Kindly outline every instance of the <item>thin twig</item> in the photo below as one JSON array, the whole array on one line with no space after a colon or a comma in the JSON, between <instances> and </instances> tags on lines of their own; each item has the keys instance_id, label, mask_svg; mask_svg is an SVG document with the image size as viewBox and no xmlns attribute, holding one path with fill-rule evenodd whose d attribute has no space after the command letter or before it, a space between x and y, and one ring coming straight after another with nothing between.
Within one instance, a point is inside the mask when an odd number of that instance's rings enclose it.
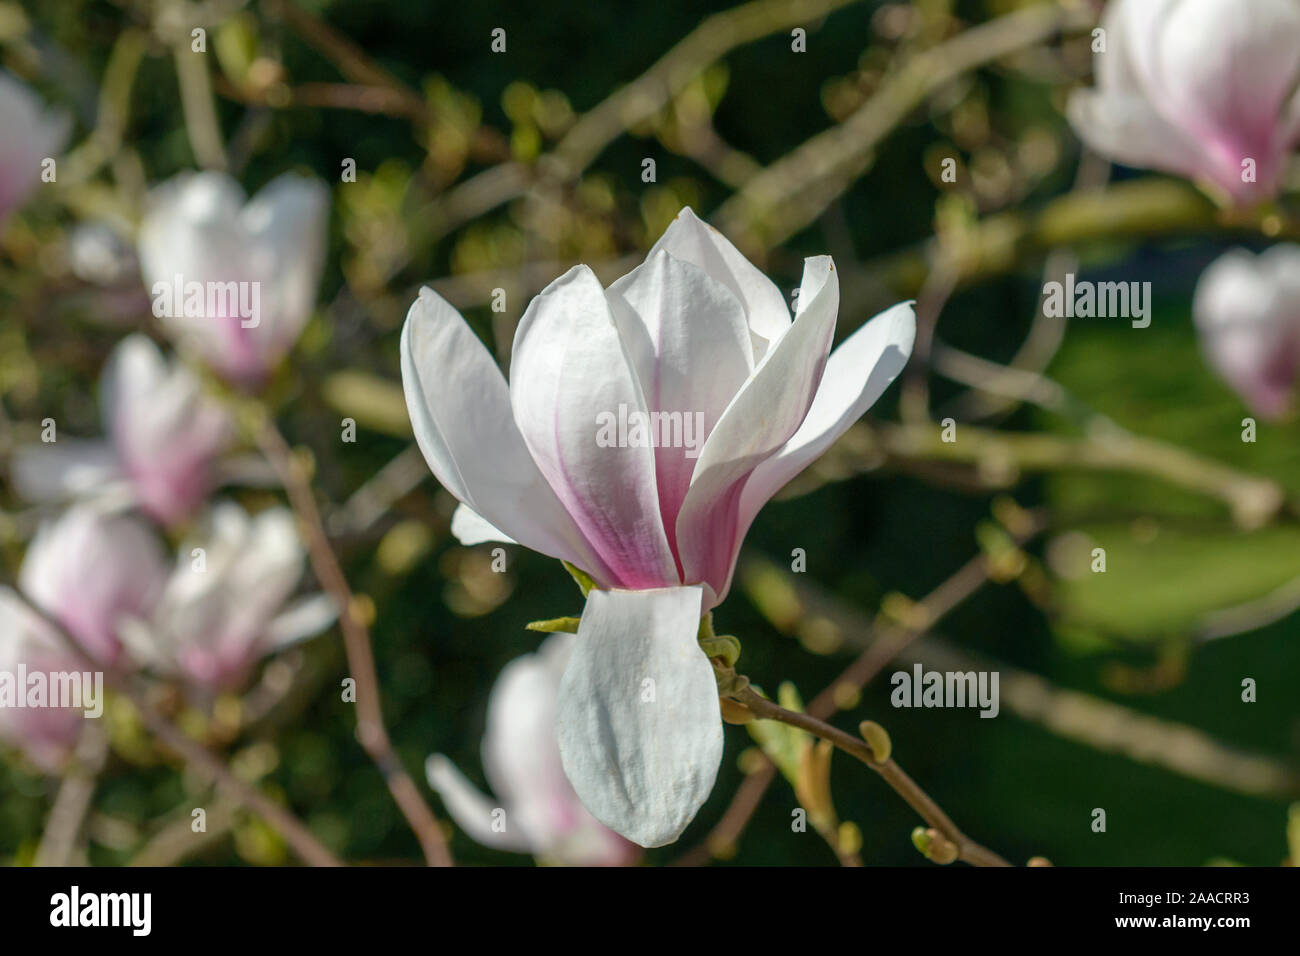
<instances>
[{"instance_id":1,"label":"thin twig","mask_svg":"<svg viewBox=\"0 0 1300 956\"><path fill-rule=\"evenodd\" d=\"M830 742L874 770L932 827L939 832L957 848L957 858L978 866L1011 866L1005 859L966 836L929 795L891 758L881 762L876 760L871 747L866 742L808 714L788 710L762 697L749 686L736 693L735 698L758 718L776 720L801 729Z\"/></svg>"},{"instance_id":2,"label":"thin twig","mask_svg":"<svg viewBox=\"0 0 1300 956\"><path fill-rule=\"evenodd\" d=\"M87 721L77 745L71 766L65 770L56 798L48 816L45 830L35 855L35 861L37 866L67 866L73 864L76 849L92 804L98 776L102 769L108 753L108 737L96 721Z\"/></svg>"},{"instance_id":3,"label":"thin twig","mask_svg":"<svg viewBox=\"0 0 1300 956\"><path fill-rule=\"evenodd\" d=\"M842 122L814 136L752 178L719 208L714 222L745 250L774 247L815 220L870 165L873 152L883 139L934 92L969 71L1052 37L1060 31L1090 24L1096 15L1085 4L1065 1L1032 5L970 29L908 59L858 110Z\"/></svg>"},{"instance_id":4,"label":"thin twig","mask_svg":"<svg viewBox=\"0 0 1300 956\"><path fill-rule=\"evenodd\" d=\"M130 697L145 725L153 734L178 753L190 764L215 779L220 787L245 806L262 817L283 835L286 841L304 861L314 866L336 867L345 865L314 836L308 828L283 807L272 801L259 790L238 778L224 763L195 740L181 731L150 706L138 690L125 686L120 688Z\"/></svg>"},{"instance_id":5,"label":"thin twig","mask_svg":"<svg viewBox=\"0 0 1300 956\"><path fill-rule=\"evenodd\" d=\"M1057 736L1106 753L1117 753L1142 764L1159 767L1231 792L1271 799L1295 799L1300 792L1300 779L1295 768L1269 755L1244 750L1213 738L1199 728L1149 715L1093 695L1054 685L1043 677L955 644L940 637L932 627L904 644L883 648L893 640L893 632L852 605L785 571L776 571L794 592L795 612L801 617L815 617L823 628L831 628L848 645L861 651L855 675L848 672L830 686L840 690L810 704L807 712L825 719L835 712L834 700L862 679L875 676L867 661L895 660L905 665L921 663L926 669L951 672L982 671L1000 673L1000 706L1022 719L1038 725Z\"/></svg>"},{"instance_id":6,"label":"thin twig","mask_svg":"<svg viewBox=\"0 0 1300 956\"><path fill-rule=\"evenodd\" d=\"M228 165L223 146L219 122L216 113L207 55L192 52L187 41L176 44L173 53L182 102L182 111L190 144L199 165L207 169L225 170Z\"/></svg>"},{"instance_id":7,"label":"thin twig","mask_svg":"<svg viewBox=\"0 0 1300 956\"><path fill-rule=\"evenodd\" d=\"M382 774L389 791L419 841L428 864L435 866L451 866L452 860L446 839L438 822L395 751L384 724L379 684L369 631L359 615L354 597L329 542L308 475L269 416L262 416L256 431L257 442L284 484L289 500L303 527L311 566L323 588L337 603L350 674L356 682L357 737Z\"/></svg>"},{"instance_id":8,"label":"thin twig","mask_svg":"<svg viewBox=\"0 0 1300 956\"><path fill-rule=\"evenodd\" d=\"M980 554L970 560L912 607L911 620L925 623L920 627L891 626L880 640L873 641L841 675L811 700L806 709L814 717L826 719L839 709L837 702L849 688L860 690L878 673L880 668L916 638L925 633L963 602L975 594L989 579L990 566L985 555ZM765 759L765 765L745 778L719 822L704 841L680 858L679 865L701 865L730 851L740 837L776 776L776 767ZM773 596L775 567L749 555L742 566L739 579L747 591L760 591L769 599ZM796 596L798 607L786 607L780 614L783 620L801 620L813 615L805 613L804 594ZM1014 537L1018 544L1026 540L1029 529Z\"/></svg>"},{"instance_id":9,"label":"thin twig","mask_svg":"<svg viewBox=\"0 0 1300 956\"><path fill-rule=\"evenodd\" d=\"M713 859L724 859L734 854L737 842L760 805L767 790L776 778L777 768L763 753L756 751L763 761L763 765L747 775L735 792L724 814L705 839L673 863L677 866L704 866Z\"/></svg>"},{"instance_id":10,"label":"thin twig","mask_svg":"<svg viewBox=\"0 0 1300 956\"><path fill-rule=\"evenodd\" d=\"M42 620L84 667L104 673L105 682L130 700L144 725L160 740L183 758L186 763L214 780L238 802L263 818L282 835L291 848L306 862L314 866L343 866L342 862L327 848L289 811L240 778L218 757L206 749L201 743L180 730L149 703L145 692L124 675L102 669L102 665L89 656L59 621L40 607L29 602L27 606Z\"/></svg>"},{"instance_id":11,"label":"thin twig","mask_svg":"<svg viewBox=\"0 0 1300 956\"><path fill-rule=\"evenodd\" d=\"M753 0L744 4L709 16L640 76L582 115L553 149L538 160L535 168L551 181L572 181L622 133L659 112L707 67L739 47L775 33L811 23L859 0ZM425 214L436 236L445 235L466 222L524 194L537 181L530 168L509 161L490 168L462 182L439 197Z\"/></svg>"}]
</instances>

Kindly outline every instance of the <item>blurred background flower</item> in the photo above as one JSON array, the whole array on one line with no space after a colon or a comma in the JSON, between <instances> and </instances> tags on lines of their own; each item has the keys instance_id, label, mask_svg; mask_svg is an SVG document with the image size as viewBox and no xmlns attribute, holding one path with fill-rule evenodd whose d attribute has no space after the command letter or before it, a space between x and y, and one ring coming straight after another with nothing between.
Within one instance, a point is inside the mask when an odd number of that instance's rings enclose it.
<instances>
[{"instance_id":1,"label":"blurred background flower","mask_svg":"<svg viewBox=\"0 0 1300 956\"><path fill-rule=\"evenodd\" d=\"M548 636L536 653L519 656L502 670L489 697L481 760L490 783L501 802L500 807L476 790L445 755L434 754L425 765L430 785L438 791L456 823L478 842L503 850L534 855L541 862L574 865L626 865L636 861L640 849L596 821L581 803L563 772L556 735L556 713L560 680L577 637L561 633Z\"/></svg>"},{"instance_id":2,"label":"blurred background flower","mask_svg":"<svg viewBox=\"0 0 1300 956\"><path fill-rule=\"evenodd\" d=\"M36 93L7 72L0 70L0 127L6 131L0 146L0 223L22 203L49 170L42 165L53 159L66 140L69 128L68 118L47 108Z\"/></svg>"},{"instance_id":3,"label":"blurred background flower","mask_svg":"<svg viewBox=\"0 0 1300 956\"><path fill-rule=\"evenodd\" d=\"M327 235L328 189L318 180L291 174L278 177L247 202L240 184L222 173L182 174L152 190L140 228L139 253L145 284L154 296L154 312L204 361L235 385L251 388L262 384L297 340L314 306ZM209 314L214 287L221 291L219 314ZM191 287L200 289L197 309L191 311Z\"/></svg>"},{"instance_id":4,"label":"blurred background flower","mask_svg":"<svg viewBox=\"0 0 1300 956\"><path fill-rule=\"evenodd\" d=\"M1079 135L1096 151L1130 165L1165 170L1205 183L1234 202L1256 202L1274 197L1279 189L1287 162L1300 136L1300 8L1290 0L1256 0L1247 17L1234 0L1111 0L1094 43L1098 89L1074 94L1069 114Z\"/></svg>"},{"instance_id":5,"label":"blurred background flower","mask_svg":"<svg viewBox=\"0 0 1300 956\"><path fill-rule=\"evenodd\" d=\"M112 352L100 381L100 401L108 442L68 440L22 447L15 452L12 475L17 493L32 501L89 496L123 504L133 504L158 521L169 525L190 516L216 485L216 457L232 442L234 427L229 415L203 392L199 381L186 367L167 361L150 339L137 333L124 339Z\"/></svg>"},{"instance_id":6,"label":"blurred background flower","mask_svg":"<svg viewBox=\"0 0 1300 956\"><path fill-rule=\"evenodd\" d=\"M201 533L181 544L174 569L150 613L124 621L123 632L136 663L166 674L177 674L196 686L210 690L238 689L258 659L316 634L331 624L338 611L327 597L311 596L289 605L289 598L297 589L305 567L305 557L292 513L284 508L271 508L252 517L234 503L222 502L214 506Z\"/></svg>"},{"instance_id":7,"label":"blurred background flower","mask_svg":"<svg viewBox=\"0 0 1300 956\"><path fill-rule=\"evenodd\" d=\"M1240 395L1250 408L1265 418L1278 418L1291 409L1300 362L1300 245L1279 244L1256 256L1245 250L1234 250L1217 259L1200 277L1192 307L1208 361Z\"/></svg>"}]
</instances>

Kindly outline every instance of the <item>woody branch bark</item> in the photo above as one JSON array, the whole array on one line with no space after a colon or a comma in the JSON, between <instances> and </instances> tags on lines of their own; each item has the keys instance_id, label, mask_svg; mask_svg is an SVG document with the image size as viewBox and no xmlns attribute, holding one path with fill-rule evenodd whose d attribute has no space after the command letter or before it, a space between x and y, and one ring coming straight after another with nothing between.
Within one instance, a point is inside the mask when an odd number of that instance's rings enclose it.
<instances>
[{"instance_id":1,"label":"woody branch bark","mask_svg":"<svg viewBox=\"0 0 1300 956\"><path fill-rule=\"evenodd\" d=\"M369 631L359 615L356 601L330 545L306 470L268 415L256 427L256 440L286 488L290 503L304 528L310 563L322 586L333 598L337 606L350 674L356 682L357 730L360 743L378 767L393 798L418 839L428 865L452 866L452 857L440 825L395 752L384 723L378 678Z\"/></svg>"}]
</instances>

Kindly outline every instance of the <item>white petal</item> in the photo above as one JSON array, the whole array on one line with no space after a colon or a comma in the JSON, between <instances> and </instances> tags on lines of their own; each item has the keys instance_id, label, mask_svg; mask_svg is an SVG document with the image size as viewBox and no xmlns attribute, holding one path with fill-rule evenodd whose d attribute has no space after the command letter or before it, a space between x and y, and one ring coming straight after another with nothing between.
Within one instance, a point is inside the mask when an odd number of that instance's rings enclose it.
<instances>
[{"instance_id":1,"label":"white petal","mask_svg":"<svg viewBox=\"0 0 1300 956\"><path fill-rule=\"evenodd\" d=\"M762 358L771 342L782 336L791 323L790 312L780 291L770 279L745 258L721 232L699 219L690 207L685 207L652 248L647 260L660 250L668 252L678 259L695 265L729 289L743 305L748 319L756 361Z\"/></svg>"},{"instance_id":2,"label":"white petal","mask_svg":"<svg viewBox=\"0 0 1300 956\"><path fill-rule=\"evenodd\" d=\"M532 459L515 422L507 383L488 352L456 310L430 289L422 288L408 315L401 338L402 377L408 411L419 447L436 478L457 498L493 526L500 529L526 547L572 563L601 580L611 580L608 570L589 546Z\"/></svg>"},{"instance_id":3,"label":"white petal","mask_svg":"<svg viewBox=\"0 0 1300 956\"><path fill-rule=\"evenodd\" d=\"M149 337L133 333L113 350L100 378L101 410L109 433L142 508L155 518L170 524L188 516L207 495L213 484L212 462L234 437L234 423L222 407L206 395L198 378L181 363L169 363Z\"/></svg>"},{"instance_id":4,"label":"white petal","mask_svg":"<svg viewBox=\"0 0 1300 956\"><path fill-rule=\"evenodd\" d=\"M1168 170L1190 177L1196 175L1198 150L1191 138L1161 117L1147 101L1134 97L1113 95L1091 90L1078 90L1071 95L1067 105L1067 115L1076 133L1096 152L1127 166Z\"/></svg>"},{"instance_id":5,"label":"white petal","mask_svg":"<svg viewBox=\"0 0 1300 956\"><path fill-rule=\"evenodd\" d=\"M873 318L835 349L829 357L818 391L801 426L778 452L755 469L742 494L742 515L748 511L747 505L752 502L754 512L783 486L819 456L875 403L906 365L914 343L916 327L913 303L899 304Z\"/></svg>"},{"instance_id":6,"label":"white petal","mask_svg":"<svg viewBox=\"0 0 1300 956\"><path fill-rule=\"evenodd\" d=\"M462 503L458 505L453 514L450 527L452 533L465 547L487 542L499 542L511 544L518 544L513 539L498 529L467 505Z\"/></svg>"},{"instance_id":7,"label":"white petal","mask_svg":"<svg viewBox=\"0 0 1300 956\"><path fill-rule=\"evenodd\" d=\"M128 656L135 665L149 668L166 673L175 673L175 661L171 654L173 648L159 641L149 622L132 615L127 615L119 620L117 634Z\"/></svg>"},{"instance_id":8,"label":"white petal","mask_svg":"<svg viewBox=\"0 0 1300 956\"><path fill-rule=\"evenodd\" d=\"M42 525L30 544L18 577L21 590L37 605L60 621L92 656L105 663L114 663L121 648L117 632L118 621L128 615L148 619L165 583L166 567L160 544L143 524L126 516L110 515L83 503L68 509L56 521Z\"/></svg>"},{"instance_id":9,"label":"white petal","mask_svg":"<svg viewBox=\"0 0 1300 956\"><path fill-rule=\"evenodd\" d=\"M1150 40L1160 79L1165 114L1179 117L1186 128L1205 130L1204 139L1213 141L1228 133L1236 141L1225 145L1243 150L1266 150L1287 99L1294 91L1300 63L1300 5L1291 0L1251 0L1249 16L1244 16L1240 0L1185 0L1170 6L1166 17ZM1239 176L1241 159L1250 154L1262 162L1260 153L1243 152L1233 165Z\"/></svg>"},{"instance_id":10,"label":"white petal","mask_svg":"<svg viewBox=\"0 0 1300 956\"><path fill-rule=\"evenodd\" d=\"M537 653L515 658L503 669L490 693L482 752L484 770L492 790L507 804L536 851L544 853L562 845L565 839L591 820L571 787L561 765L556 728L556 714L559 685L576 636L559 632L548 637Z\"/></svg>"},{"instance_id":11,"label":"white petal","mask_svg":"<svg viewBox=\"0 0 1300 956\"><path fill-rule=\"evenodd\" d=\"M872 319L835 349L828 360L821 384L803 423L780 451L756 467L743 488L739 512L737 539L742 541L757 513L776 492L818 457L875 403L906 365L915 337L915 316L911 302L897 305ZM725 597L730 583L729 577L717 596L719 601Z\"/></svg>"},{"instance_id":12,"label":"white petal","mask_svg":"<svg viewBox=\"0 0 1300 956\"><path fill-rule=\"evenodd\" d=\"M674 842L691 821L712 790L724 746L716 683L712 667L697 643L702 594L698 586L645 591L591 591L582 617L578 638L560 686L558 724L560 750L566 774L589 811L602 823L641 846L652 847Z\"/></svg>"},{"instance_id":13,"label":"white petal","mask_svg":"<svg viewBox=\"0 0 1300 956\"><path fill-rule=\"evenodd\" d=\"M15 490L21 498L33 502L54 501L77 497L86 497L103 490L105 485L122 483L121 470L114 449L105 441L86 441L64 438L55 443L23 446L15 450L11 467L11 476Z\"/></svg>"},{"instance_id":14,"label":"white petal","mask_svg":"<svg viewBox=\"0 0 1300 956\"><path fill-rule=\"evenodd\" d=\"M515 337L510 374L510 396L516 422L534 461L587 540L609 568L616 586L639 588L675 584L679 580L660 514L652 448L647 444L601 447L602 419L646 414L644 396L628 361L605 294L589 267L576 266L536 296L522 318ZM476 508L491 521L492 514Z\"/></svg>"},{"instance_id":15,"label":"white petal","mask_svg":"<svg viewBox=\"0 0 1300 956\"><path fill-rule=\"evenodd\" d=\"M217 281L261 281L266 277L251 274L248 265L249 236L238 220L246 197L238 182L223 172L207 171L178 175L150 191L137 239L143 280L151 294L162 295L175 286L179 276L182 283ZM236 317L184 317L182 303L172 303L172 310L161 319L174 336L181 337L211 366L236 381L251 380L265 372L264 358L253 339L258 329L244 329Z\"/></svg>"},{"instance_id":16,"label":"white petal","mask_svg":"<svg viewBox=\"0 0 1300 956\"><path fill-rule=\"evenodd\" d=\"M71 117L49 109L37 94L10 74L0 68L0 127L5 133L0 139L0 221L10 210L23 202L40 181L41 163L47 157L57 156L67 138L71 125Z\"/></svg>"},{"instance_id":17,"label":"white petal","mask_svg":"<svg viewBox=\"0 0 1300 956\"><path fill-rule=\"evenodd\" d=\"M799 300L799 314L787 333L777 342L724 413L709 438L696 465L690 489L677 521L677 543L685 581L708 583L714 593L710 606L722 597L739 546L738 513L741 489L752 470L780 449L801 426L819 386L835 327L839 297L837 277L830 256L807 259Z\"/></svg>"},{"instance_id":18,"label":"white petal","mask_svg":"<svg viewBox=\"0 0 1300 956\"><path fill-rule=\"evenodd\" d=\"M271 621L261 642L262 649L268 653L283 650L318 634L330 626L339 616L338 606L333 597L326 594L313 594L300 599L292 603Z\"/></svg>"},{"instance_id":19,"label":"white petal","mask_svg":"<svg viewBox=\"0 0 1300 956\"><path fill-rule=\"evenodd\" d=\"M734 294L699 268L661 251L612 285L607 294L620 334L650 412L665 415L654 453L660 508L671 545L675 537L675 521L690 484L696 460L709 433L753 369L752 349L745 314Z\"/></svg>"},{"instance_id":20,"label":"white petal","mask_svg":"<svg viewBox=\"0 0 1300 956\"><path fill-rule=\"evenodd\" d=\"M264 336L269 355L277 359L294 344L311 313L324 262L328 234L329 188L319 179L290 173L281 175L263 187L241 211L240 222L250 239L246 253L252 274L265 277L263 288L267 297L261 305L267 321L251 332Z\"/></svg>"},{"instance_id":21,"label":"white petal","mask_svg":"<svg viewBox=\"0 0 1300 956\"><path fill-rule=\"evenodd\" d=\"M494 829L493 824L493 810L504 809L494 805L470 783L448 758L436 753L426 761L426 776L431 787L440 794L448 812L460 827L470 836L483 845L503 850L525 853L532 851L531 843L523 830L512 821L508 809L504 819L505 829Z\"/></svg>"},{"instance_id":22,"label":"white petal","mask_svg":"<svg viewBox=\"0 0 1300 956\"><path fill-rule=\"evenodd\" d=\"M186 281L207 279L215 264L225 261L238 263L242 258L242 234L237 220L246 196L236 180L222 172L183 173L154 188L149 194L138 237L141 266L146 287L158 282L172 283L177 273L183 275Z\"/></svg>"},{"instance_id":23,"label":"white petal","mask_svg":"<svg viewBox=\"0 0 1300 956\"><path fill-rule=\"evenodd\" d=\"M1300 357L1300 284L1296 274L1300 251L1290 244L1275 247L1259 257L1241 249L1230 250L1207 267L1198 281L1193 298L1193 313L1202 348L1208 361L1258 415L1269 418L1279 418L1291 408Z\"/></svg>"},{"instance_id":24,"label":"white petal","mask_svg":"<svg viewBox=\"0 0 1300 956\"><path fill-rule=\"evenodd\" d=\"M20 594L6 585L0 585L0 669L5 669L22 655L36 649L46 652L60 652L71 658L72 654L67 650L61 637L29 604Z\"/></svg>"}]
</instances>

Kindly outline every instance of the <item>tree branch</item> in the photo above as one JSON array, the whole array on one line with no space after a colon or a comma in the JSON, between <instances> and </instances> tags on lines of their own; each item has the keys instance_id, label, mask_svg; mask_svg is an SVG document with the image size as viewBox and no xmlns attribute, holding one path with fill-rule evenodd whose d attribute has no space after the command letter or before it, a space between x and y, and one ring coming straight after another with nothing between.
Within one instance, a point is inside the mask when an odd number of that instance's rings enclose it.
<instances>
[{"instance_id":1,"label":"tree branch","mask_svg":"<svg viewBox=\"0 0 1300 956\"><path fill-rule=\"evenodd\" d=\"M776 720L801 729L831 743L877 772L927 823L957 848L957 858L978 866L1011 866L1005 859L967 837L928 794L913 781L892 758L877 762L873 748L864 741L808 714L788 710L761 696L750 687L745 687L733 696L758 718Z\"/></svg>"},{"instance_id":2,"label":"tree branch","mask_svg":"<svg viewBox=\"0 0 1300 956\"><path fill-rule=\"evenodd\" d=\"M262 414L256 430L256 440L283 483L292 506L302 526L313 571L323 587L336 602L351 677L356 681L357 730L359 741L379 769L392 796L419 841L428 865L451 866L452 858L439 823L394 750L383 720L380 690L369 631L358 613L357 604L329 542L308 476L269 415Z\"/></svg>"}]
</instances>

